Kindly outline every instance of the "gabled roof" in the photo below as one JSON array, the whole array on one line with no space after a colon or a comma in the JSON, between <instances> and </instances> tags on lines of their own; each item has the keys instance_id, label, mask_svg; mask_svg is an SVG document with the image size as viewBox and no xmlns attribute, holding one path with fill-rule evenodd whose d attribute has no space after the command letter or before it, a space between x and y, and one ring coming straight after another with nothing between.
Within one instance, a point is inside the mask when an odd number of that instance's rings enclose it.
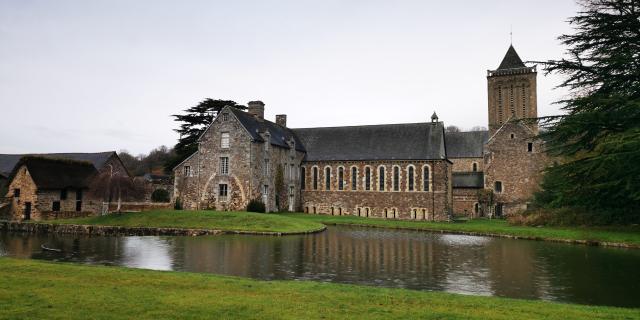
<instances>
[{"instance_id":1,"label":"gabled roof","mask_svg":"<svg viewBox=\"0 0 640 320\"><path fill-rule=\"evenodd\" d=\"M484 144L488 141L489 137L488 131L472 131L468 132L446 132L445 137L448 158L479 158L483 157Z\"/></svg>"},{"instance_id":2,"label":"gabled roof","mask_svg":"<svg viewBox=\"0 0 640 320\"><path fill-rule=\"evenodd\" d=\"M32 178L38 189L54 189L75 188L82 189L88 187L90 178L98 172L92 163L87 161L79 161L64 159L57 159L35 156L25 156L19 160L12 172L11 179L16 174L20 167L26 166L31 178Z\"/></svg>"},{"instance_id":3,"label":"gabled roof","mask_svg":"<svg viewBox=\"0 0 640 320\"><path fill-rule=\"evenodd\" d=\"M85 161L89 162L95 166L95 168L100 169L108 161L111 156L116 155L116 151L107 151L109 152L89 153L60 153L38 154L0 154L0 172L8 176L22 157L30 155L54 159L66 159L80 161Z\"/></svg>"},{"instance_id":4,"label":"gabled roof","mask_svg":"<svg viewBox=\"0 0 640 320\"><path fill-rule=\"evenodd\" d=\"M497 70L511 69L522 68L526 68L526 66L521 59L515 50L515 48L511 44L502 61L499 66Z\"/></svg>"},{"instance_id":5,"label":"gabled roof","mask_svg":"<svg viewBox=\"0 0 640 320\"><path fill-rule=\"evenodd\" d=\"M249 113L233 108L228 108L236 117L249 133L254 141L261 142L265 142L261 135L259 133L267 131L270 133L270 143L273 145L284 148L289 148L287 141L294 138L295 145L295 149L302 152L305 152L305 148L301 142L291 129L279 125L267 120L259 120Z\"/></svg>"},{"instance_id":6,"label":"gabled roof","mask_svg":"<svg viewBox=\"0 0 640 320\"><path fill-rule=\"evenodd\" d=\"M484 176L483 172L455 172L452 175L453 184L451 185L455 188L484 188Z\"/></svg>"},{"instance_id":7,"label":"gabled roof","mask_svg":"<svg viewBox=\"0 0 640 320\"><path fill-rule=\"evenodd\" d=\"M421 123L399 124L356 126L313 128L292 129L304 145L307 151L305 161L337 160L414 160L443 159L447 157L444 142L444 130L442 122L434 123Z\"/></svg>"}]
</instances>

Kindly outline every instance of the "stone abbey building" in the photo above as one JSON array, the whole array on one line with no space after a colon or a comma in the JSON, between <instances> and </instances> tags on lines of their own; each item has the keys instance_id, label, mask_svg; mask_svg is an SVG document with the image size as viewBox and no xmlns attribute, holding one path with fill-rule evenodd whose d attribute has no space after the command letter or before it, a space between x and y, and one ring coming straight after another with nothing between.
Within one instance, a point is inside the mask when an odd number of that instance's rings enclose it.
<instances>
[{"instance_id":1,"label":"stone abbey building","mask_svg":"<svg viewBox=\"0 0 640 320\"><path fill-rule=\"evenodd\" d=\"M285 115L277 115L274 123L264 119L264 104L259 101L248 102L248 113L229 107L223 109L199 138L199 150L175 168L174 196L186 209L244 210L251 199L261 199L268 211L288 210L319 214L344 215L398 219L446 220L451 214L473 216L511 214L523 209L537 188L546 160L542 143L535 139L537 128L536 124L520 120L537 117L536 82L536 68L526 66L511 45L497 70L488 70L488 131L458 132L445 132L445 127L434 112L430 120L420 123L292 129L287 127Z\"/></svg>"}]
</instances>

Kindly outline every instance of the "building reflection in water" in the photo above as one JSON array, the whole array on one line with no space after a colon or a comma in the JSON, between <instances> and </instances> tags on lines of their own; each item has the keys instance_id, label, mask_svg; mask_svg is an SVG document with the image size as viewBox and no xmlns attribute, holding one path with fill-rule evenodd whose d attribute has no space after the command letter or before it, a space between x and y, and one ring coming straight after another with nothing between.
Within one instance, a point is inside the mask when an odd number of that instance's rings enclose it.
<instances>
[{"instance_id":1,"label":"building reflection in water","mask_svg":"<svg viewBox=\"0 0 640 320\"><path fill-rule=\"evenodd\" d=\"M409 231L348 227L331 227L326 232L310 235L277 237L236 235L196 237L86 237L55 235L31 235L0 233L0 255L28 258L125 266L141 268L203 272L266 279L289 279L312 280L484 295L624 306L640 307L640 274L636 271L640 261L640 250L629 250L571 245L555 243ZM62 249L62 253L43 251L40 245Z\"/></svg>"}]
</instances>

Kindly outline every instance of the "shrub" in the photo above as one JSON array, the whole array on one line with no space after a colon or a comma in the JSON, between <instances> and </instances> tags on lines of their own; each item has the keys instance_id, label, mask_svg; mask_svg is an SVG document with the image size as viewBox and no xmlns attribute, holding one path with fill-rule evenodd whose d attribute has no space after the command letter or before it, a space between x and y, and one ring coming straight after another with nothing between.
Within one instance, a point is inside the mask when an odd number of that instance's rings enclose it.
<instances>
[{"instance_id":1,"label":"shrub","mask_svg":"<svg viewBox=\"0 0 640 320\"><path fill-rule=\"evenodd\" d=\"M249 212L253 212L264 213L265 211L265 205L261 200L257 199L254 199L250 201L249 202L246 210Z\"/></svg>"},{"instance_id":2,"label":"shrub","mask_svg":"<svg viewBox=\"0 0 640 320\"><path fill-rule=\"evenodd\" d=\"M627 216L621 216L611 212L601 211L595 212L589 211L583 208L571 208L566 207L562 208L537 208L507 217L508 222L513 225L534 226L591 226L614 225L623 225L633 223L638 223L638 220Z\"/></svg>"},{"instance_id":3,"label":"shrub","mask_svg":"<svg viewBox=\"0 0 640 320\"><path fill-rule=\"evenodd\" d=\"M151 200L154 202L170 202L170 196L168 191L164 189L155 189L151 195Z\"/></svg>"}]
</instances>

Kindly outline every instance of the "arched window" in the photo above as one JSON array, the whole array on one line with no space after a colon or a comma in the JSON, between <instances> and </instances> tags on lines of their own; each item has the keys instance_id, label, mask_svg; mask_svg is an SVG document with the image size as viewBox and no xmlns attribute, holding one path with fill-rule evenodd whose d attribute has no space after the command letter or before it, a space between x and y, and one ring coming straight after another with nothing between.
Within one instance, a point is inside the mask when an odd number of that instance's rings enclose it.
<instances>
[{"instance_id":1,"label":"arched window","mask_svg":"<svg viewBox=\"0 0 640 320\"><path fill-rule=\"evenodd\" d=\"M304 190L306 186L306 172L305 167L301 167L300 169L301 179L301 190Z\"/></svg>"},{"instance_id":2,"label":"arched window","mask_svg":"<svg viewBox=\"0 0 640 320\"><path fill-rule=\"evenodd\" d=\"M410 165L407 169L407 190L410 191L414 191L415 189L415 170L414 166Z\"/></svg>"},{"instance_id":3,"label":"arched window","mask_svg":"<svg viewBox=\"0 0 640 320\"><path fill-rule=\"evenodd\" d=\"M330 167L326 167L325 170L325 190L331 190L331 169Z\"/></svg>"},{"instance_id":4,"label":"arched window","mask_svg":"<svg viewBox=\"0 0 640 320\"><path fill-rule=\"evenodd\" d=\"M371 169L370 167L366 167L365 170L365 190L368 191L371 189Z\"/></svg>"},{"instance_id":5,"label":"arched window","mask_svg":"<svg viewBox=\"0 0 640 320\"><path fill-rule=\"evenodd\" d=\"M385 168L384 166L380 166L378 170L379 170L378 176L379 184L379 191L385 191Z\"/></svg>"},{"instance_id":6,"label":"arched window","mask_svg":"<svg viewBox=\"0 0 640 320\"><path fill-rule=\"evenodd\" d=\"M352 167L351 170L351 190L357 190L357 169L356 167Z\"/></svg>"},{"instance_id":7,"label":"arched window","mask_svg":"<svg viewBox=\"0 0 640 320\"><path fill-rule=\"evenodd\" d=\"M393 191L399 191L400 189L400 169L398 166L394 166L393 169Z\"/></svg>"},{"instance_id":8,"label":"arched window","mask_svg":"<svg viewBox=\"0 0 640 320\"><path fill-rule=\"evenodd\" d=\"M477 172L478 170L478 164L475 162L473 162L472 165L472 170L473 172Z\"/></svg>"},{"instance_id":9,"label":"arched window","mask_svg":"<svg viewBox=\"0 0 640 320\"><path fill-rule=\"evenodd\" d=\"M344 169L343 167L339 167L338 170L338 190L344 190Z\"/></svg>"},{"instance_id":10,"label":"arched window","mask_svg":"<svg viewBox=\"0 0 640 320\"><path fill-rule=\"evenodd\" d=\"M313 167L313 176L312 180L313 186L313 190L317 190L318 188L318 169L317 167Z\"/></svg>"},{"instance_id":11,"label":"arched window","mask_svg":"<svg viewBox=\"0 0 640 320\"><path fill-rule=\"evenodd\" d=\"M426 166L423 166L423 178L422 176L423 184L423 191L428 192L430 191L431 179L431 171L429 166L428 165L424 165Z\"/></svg>"}]
</instances>

